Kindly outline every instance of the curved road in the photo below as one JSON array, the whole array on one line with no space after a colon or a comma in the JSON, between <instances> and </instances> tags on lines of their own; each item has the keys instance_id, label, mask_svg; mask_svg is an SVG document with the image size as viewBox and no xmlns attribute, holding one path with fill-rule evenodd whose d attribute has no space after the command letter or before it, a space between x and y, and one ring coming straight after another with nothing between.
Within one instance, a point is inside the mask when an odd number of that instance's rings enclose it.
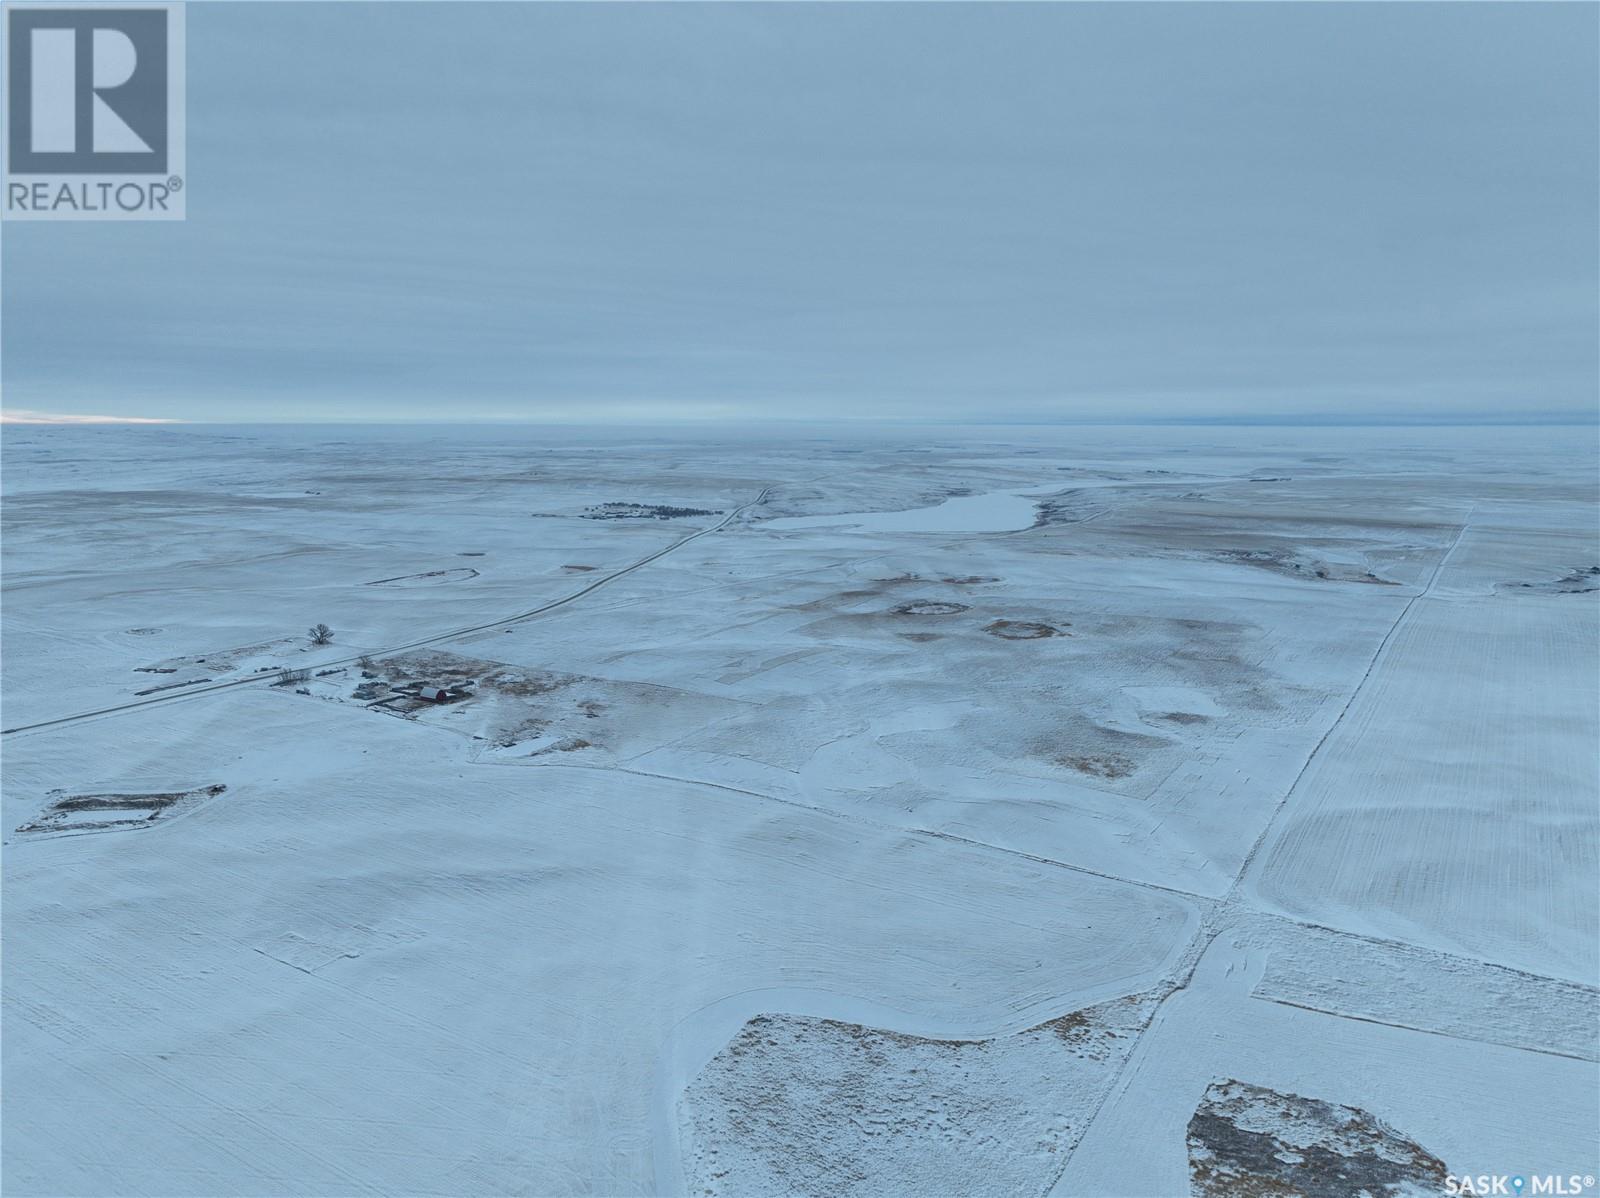
<instances>
[{"instance_id":1,"label":"curved road","mask_svg":"<svg viewBox=\"0 0 1600 1198\"><path fill-rule=\"evenodd\" d=\"M365 657L391 654L440 643L466 635L521 622L571 603L613 581L645 566L701 537L719 531L745 512L765 501L772 487L765 487L754 499L729 512L721 521L690 534L630 564L597 579L568 595L515 615L473 626L460 628L400 645L365 651L358 655L314 663L316 667L325 668L351 664ZM0 730L0 735L9 735L127 711L237 687L262 684L276 677L276 673L264 673L227 681L185 688L172 693Z\"/></svg>"}]
</instances>

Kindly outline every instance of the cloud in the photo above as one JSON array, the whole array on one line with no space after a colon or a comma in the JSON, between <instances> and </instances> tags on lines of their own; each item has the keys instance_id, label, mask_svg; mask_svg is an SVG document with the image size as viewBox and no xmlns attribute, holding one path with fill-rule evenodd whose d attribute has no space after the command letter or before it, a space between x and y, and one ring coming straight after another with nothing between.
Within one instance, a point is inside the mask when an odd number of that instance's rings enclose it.
<instances>
[{"instance_id":1,"label":"cloud","mask_svg":"<svg viewBox=\"0 0 1600 1198\"><path fill-rule=\"evenodd\" d=\"M49 413L26 409L0 409L0 424L58 425L113 424L174 424L183 422L169 418L84 414Z\"/></svg>"},{"instance_id":2,"label":"cloud","mask_svg":"<svg viewBox=\"0 0 1600 1198\"><path fill-rule=\"evenodd\" d=\"M962 420L1460 418L1595 411L1600 210L1594 5L387 5L209 5L190 33L188 134L206 173L186 222L16 223L3 240L6 397L27 408L162 412L194 421L765 418Z\"/></svg>"}]
</instances>

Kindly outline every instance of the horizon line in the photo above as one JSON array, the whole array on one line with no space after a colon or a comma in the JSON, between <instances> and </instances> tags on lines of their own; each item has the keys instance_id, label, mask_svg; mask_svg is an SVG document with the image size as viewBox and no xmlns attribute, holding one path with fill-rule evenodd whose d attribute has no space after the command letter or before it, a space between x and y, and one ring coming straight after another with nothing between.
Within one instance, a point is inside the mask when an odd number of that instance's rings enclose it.
<instances>
[{"instance_id":1,"label":"horizon line","mask_svg":"<svg viewBox=\"0 0 1600 1198\"><path fill-rule=\"evenodd\" d=\"M1503 426L1600 427L1600 409L1589 413L1543 412L1499 416L1443 415L1341 415L1316 413L1299 416L1266 416L1246 415L983 419L958 417L863 416L811 417L776 416L692 417L617 420L600 418L591 421L543 417L488 416L448 418L388 416L364 417L356 416L279 418L211 419L36 412L23 409L0 411L0 425L27 427L181 426L198 428L232 426L368 426L372 427L459 426L603 427L607 428L766 425L890 425L971 427L1198 426L1319 427L1488 427Z\"/></svg>"}]
</instances>

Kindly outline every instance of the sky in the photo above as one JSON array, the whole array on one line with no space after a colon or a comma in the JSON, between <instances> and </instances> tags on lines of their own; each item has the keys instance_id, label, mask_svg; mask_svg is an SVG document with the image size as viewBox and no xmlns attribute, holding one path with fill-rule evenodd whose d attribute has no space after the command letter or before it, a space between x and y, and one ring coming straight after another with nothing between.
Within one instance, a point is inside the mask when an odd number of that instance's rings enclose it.
<instances>
[{"instance_id":1,"label":"sky","mask_svg":"<svg viewBox=\"0 0 1600 1198\"><path fill-rule=\"evenodd\" d=\"M607 423L786 419L960 421L1594 419L1600 358L1599 6L1591 4L240 4L189 5L187 222L7 223L2 246L4 407L16 413L209 421L510 420Z\"/></svg>"}]
</instances>

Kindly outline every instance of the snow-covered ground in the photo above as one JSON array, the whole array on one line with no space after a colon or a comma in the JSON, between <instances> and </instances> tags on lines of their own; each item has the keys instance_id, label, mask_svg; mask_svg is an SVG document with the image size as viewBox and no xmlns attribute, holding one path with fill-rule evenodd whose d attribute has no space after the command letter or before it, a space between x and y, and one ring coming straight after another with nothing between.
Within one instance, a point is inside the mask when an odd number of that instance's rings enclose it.
<instances>
[{"instance_id":1,"label":"snow-covered ground","mask_svg":"<svg viewBox=\"0 0 1600 1198\"><path fill-rule=\"evenodd\" d=\"M1303 1191L1318 1168L1410 1193L1448 1174L1597 1174L1599 584L1592 429L810 429L760 436L493 429L100 428L8 429L4 442L4 1191L9 1194L1149 1194Z\"/></svg>"}]
</instances>

